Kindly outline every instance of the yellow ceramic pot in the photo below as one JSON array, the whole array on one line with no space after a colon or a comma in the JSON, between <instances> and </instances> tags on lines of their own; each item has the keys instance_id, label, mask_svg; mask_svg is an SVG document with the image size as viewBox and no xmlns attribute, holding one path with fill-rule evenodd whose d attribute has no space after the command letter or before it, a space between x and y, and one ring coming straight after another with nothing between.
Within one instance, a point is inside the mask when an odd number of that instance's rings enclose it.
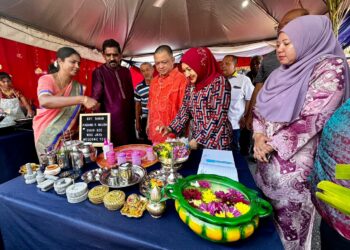
<instances>
[{"instance_id":1,"label":"yellow ceramic pot","mask_svg":"<svg viewBox=\"0 0 350 250\"><path fill-rule=\"evenodd\" d=\"M266 201L258 197L256 191L249 189L240 183L239 183L228 178L215 175L208 175L202 174L200 175L193 175L183 179L179 179L176 184L168 185L166 187L166 194L175 200L175 206L181 220L188 225L190 229L202 238L216 242L233 242L242 239L244 239L252 235L258 226L260 218L268 216L272 213L272 206ZM222 186L223 189L231 188L241 192L249 202L250 210L246 213L238 217L230 218L222 218L213 216L205 213L191 206L182 194L182 190L190 186L190 183L202 180L208 181L211 183Z\"/></svg>"}]
</instances>

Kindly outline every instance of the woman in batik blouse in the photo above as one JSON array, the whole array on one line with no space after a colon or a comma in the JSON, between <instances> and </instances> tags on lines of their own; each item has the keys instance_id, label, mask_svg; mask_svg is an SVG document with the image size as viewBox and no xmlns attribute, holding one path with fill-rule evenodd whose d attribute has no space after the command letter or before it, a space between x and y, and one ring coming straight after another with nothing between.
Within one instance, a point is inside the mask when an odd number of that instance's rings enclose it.
<instances>
[{"instance_id":1,"label":"woman in batik blouse","mask_svg":"<svg viewBox=\"0 0 350 250\"><path fill-rule=\"evenodd\" d=\"M181 60L182 69L189 83L188 84L182 105L177 115L168 127L160 127L160 133L166 134L172 132L178 134L183 130L191 119L193 119L191 128L192 138L190 141L190 147L193 149L201 148L220 149L230 149L230 145L232 138L232 130L231 125L228 119L228 111L230 103L230 85L221 74L219 66L213 55L208 48L199 47L189 49L183 56Z\"/></svg>"},{"instance_id":2,"label":"woman in batik blouse","mask_svg":"<svg viewBox=\"0 0 350 250\"><path fill-rule=\"evenodd\" d=\"M331 21L325 16L317 16L311 15L297 18L287 24L279 33L277 44L277 55L281 65L269 76L257 98L255 117L253 123L254 133L253 137L255 141L254 154L258 162L255 178L258 185L269 199L274 208L274 219L285 249L310 249L313 221L315 213L315 209L312 203L308 178L313 168L314 156L321 132L325 123L348 95L349 75L345 57L332 31Z\"/></svg>"}]
</instances>

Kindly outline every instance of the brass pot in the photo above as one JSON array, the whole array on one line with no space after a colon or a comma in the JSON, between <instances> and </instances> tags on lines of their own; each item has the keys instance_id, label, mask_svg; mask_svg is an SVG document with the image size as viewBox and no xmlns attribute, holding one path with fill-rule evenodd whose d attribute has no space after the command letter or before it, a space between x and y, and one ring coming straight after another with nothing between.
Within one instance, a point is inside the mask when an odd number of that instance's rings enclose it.
<instances>
[{"instance_id":1,"label":"brass pot","mask_svg":"<svg viewBox=\"0 0 350 250\"><path fill-rule=\"evenodd\" d=\"M160 218L164 212L166 207L166 203L164 202L155 202L149 201L146 208L147 210L153 218Z\"/></svg>"}]
</instances>

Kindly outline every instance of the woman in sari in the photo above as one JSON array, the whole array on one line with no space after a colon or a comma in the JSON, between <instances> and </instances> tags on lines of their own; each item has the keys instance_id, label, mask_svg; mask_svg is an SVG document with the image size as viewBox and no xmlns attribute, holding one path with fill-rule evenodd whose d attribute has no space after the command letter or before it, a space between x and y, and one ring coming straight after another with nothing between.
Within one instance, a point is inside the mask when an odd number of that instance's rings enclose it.
<instances>
[{"instance_id":1,"label":"woman in sari","mask_svg":"<svg viewBox=\"0 0 350 250\"><path fill-rule=\"evenodd\" d=\"M209 49L200 47L201 48L191 48L184 54L181 60L182 69L189 82L181 108L174 119L168 127L164 126L159 129L163 136L171 132L178 134L185 129L186 125L190 119L193 119L192 130L192 139L189 144L192 149L202 148L219 149L230 149L230 145L232 138L232 127L228 119L228 111L230 103L230 85L221 74L219 66Z\"/></svg>"},{"instance_id":2,"label":"woman in sari","mask_svg":"<svg viewBox=\"0 0 350 250\"><path fill-rule=\"evenodd\" d=\"M74 130L81 107L83 106L88 109L95 109L98 104L96 100L84 95L85 87L72 79L78 73L80 65L80 56L78 52L69 47L62 47L57 52L57 59L54 64L56 69L54 73L42 76L38 82L38 87L37 91L40 107L37 111L37 114L34 118L33 125L36 149L39 157L47 149L52 150L60 147L62 137L66 132Z\"/></svg>"},{"instance_id":3,"label":"woman in sari","mask_svg":"<svg viewBox=\"0 0 350 250\"><path fill-rule=\"evenodd\" d=\"M269 199L274 208L274 215L275 223L285 249L310 249L313 223L315 210L311 200L310 187L307 179L313 167L314 157L320 134L325 123L341 103L344 98L344 89L348 97L349 76L345 56L333 34L330 20L325 16L315 16L311 15L297 18L288 23L279 33L277 44L277 54L281 66L271 73L258 96L253 121L255 146L254 155L258 162L255 178L258 185Z\"/></svg>"},{"instance_id":4,"label":"woman in sari","mask_svg":"<svg viewBox=\"0 0 350 250\"><path fill-rule=\"evenodd\" d=\"M6 117L0 122L0 127L4 127L14 125L16 119L20 119L25 117L25 116L21 108L22 105L26 110L26 116L30 118L35 114L32 109L24 95L19 91L14 88L13 89L11 76L5 72L0 72L0 113L5 113Z\"/></svg>"}]
</instances>

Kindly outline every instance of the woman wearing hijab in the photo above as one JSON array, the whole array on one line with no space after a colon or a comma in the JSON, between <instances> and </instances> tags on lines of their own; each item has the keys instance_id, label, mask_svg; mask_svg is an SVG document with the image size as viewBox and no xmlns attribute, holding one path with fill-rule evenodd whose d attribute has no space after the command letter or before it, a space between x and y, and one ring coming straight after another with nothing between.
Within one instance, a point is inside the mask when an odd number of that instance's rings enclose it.
<instances>
[{"instance_id":1,"label":"woman wearing hijab","mask_svg":"<svg viewBox=\"0 0 350 250\"><path fill-rule=\"evenodd\" d=\"M228 111L230 103L230 85L220 73L220 69L218 64L214 57L208 48L199 47L189 49L183 56L181 62L182 69L189 83L186 92L181 108L175 118L171 123L169 127L161 127L159 132L165 135L171 132L178 134L185 128L189 120L193 119L192 134L192 139L189 146L194 150L200 147L214 149L230 149L230 145L232 138L232 130L228 118Z\"/></svg>"},{"instance_id":2,"label":"woman wearing hijab","mask_svg":"<svg viewBox=\"0 0 350 250\"><path fill-rule=\"evenodd\" d=\"M345 56L333 34L331 24L327 16L314 16L310 15L297 18L286 25L279 33L277 44L277 55L281 65L268 78L258 96L253 120L255 146L254 155L258 162L256 176L256 182L274 206L276 224L285 249L310 249L312 228L315 211L311 201L309 185L307 179L313 167L314 157L320 134L325 123L335 110L348 95L349 76Z\"/></svg>"}]
</instances>

